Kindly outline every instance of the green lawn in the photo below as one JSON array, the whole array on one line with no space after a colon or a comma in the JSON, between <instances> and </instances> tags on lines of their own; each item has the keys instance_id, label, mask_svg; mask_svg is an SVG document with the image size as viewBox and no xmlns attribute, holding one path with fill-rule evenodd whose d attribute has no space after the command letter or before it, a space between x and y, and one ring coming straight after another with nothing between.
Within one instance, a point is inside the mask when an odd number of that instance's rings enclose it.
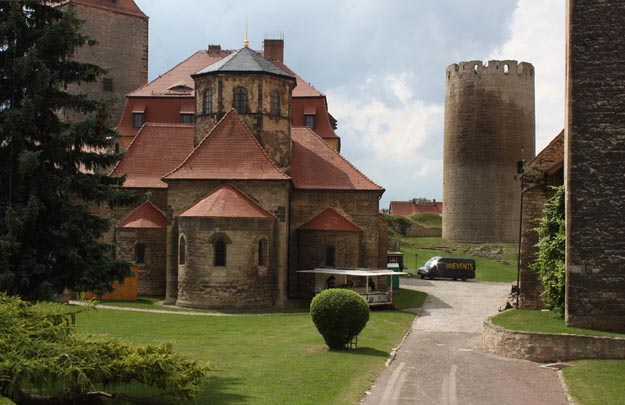
<instances>
[{"instance_id":1,"label":"green lawn","mask_svg":"<svg viewBox=\"0 0 625 405\"><path fill-rule=\"evenodd\" d=\"M397 345L413 321L414 315L402 311L386 310L372 311L370 320L358 339L358 349L347 351L329 351L313 324L309 314L270 315L266 316L197 316L132 312L99 309L78 314L76 328L79 333L117 337L129 342L140 344L172 341L177 352L210 364L209 378L196 402L216 404L244 403L265 404L353 404L358 402L366 390L382 369L391 349ZM134 403L165 404L175 403L144 387L135 385L131 391L133 395L144 399ZM421 294L415 293L413 297L402 297L402 303L422 301Z\"/></svg>"},{"instance_id":2,"label":"green lawn","mask_svg":"<svg viewBox=\"0 0 625 405\"><path fill-rule=\"evenodd\" d=\"M424 265L427 260L434 256L451 256L473 258L476 260L476 280L498 282L511 282L516 281L517 271L517 251L518 245L513 243L503 244L475 244L448 242L440 238L429 237L425 238L419 238L401 237L401 250L404 254L404 266L415 270ZM502 263L497 262L483 257L473 256L467 253L469 249L477 246L500 246L504 248L504 259Z\"/></svg>"},{"instance_id":3,"label":"green lawn","mask_svg":"<svg viewBox=\"0 0 625 405\"><path fill-rule=\"evenodd\" d=\"M573 363L574 367L567 368L563 370L563 375L570 393L578 405L602 405L607 404L614 405L625 404L625 366L625 360L581 360Z\"/></svg>"},{"instance_id":4,"label":"green lawn","mask_svg":"<svg viewBox=\"0 0 625 405\"><path fill-rule=\"evenodd\" d=\"M396 309L419 308L423 305L427 297L427 294L419 291L404 289L394 290L394 305Z\"/></svg>"},{"instance_id":5,"label":"green lawn","mask_svg":"<svg viewBox=\"0 0 625 405\"><path fill-rule=\"evenodd\" d=\"M625 333L611 332L580 328L568 327L564 325L564 320L555 316L552 312L546 311L520 310L510 310L497 315L491 319L493 324L507 329L520 331L550 333L563 333L596 336L608 336L625 337Z\"/></svg>"}]
</instances>

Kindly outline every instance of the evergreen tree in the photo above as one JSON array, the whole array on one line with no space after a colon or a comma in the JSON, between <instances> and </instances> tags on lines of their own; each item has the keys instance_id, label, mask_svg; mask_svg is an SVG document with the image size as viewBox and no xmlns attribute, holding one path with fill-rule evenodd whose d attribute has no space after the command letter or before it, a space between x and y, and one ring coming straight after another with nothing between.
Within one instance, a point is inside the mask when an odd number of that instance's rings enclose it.
<instances>
[{"instance_id":1,"label":"evergreen tree","mask_svg":"<svg viewBox=\"0 0 625 405\"><path fill-rule=\"evenodd\" d=\"M104 203L115 204L127 202L130 197L119 188L120 181L101 173L121 157L109 151L117 134L106 124L107 115L104 103L68 93L67 85L95 81L105 70L95 65L76 62L71 57L79 47L93 45L93 41L80 32L81 22L70 8L62 11L53 6L55 1L22 1L0 2L0 289L32 300L48 298L66 289L104 292L112 282L130 274L129 263L114 259L113 245L99 239L109 227L108 221L92 213L87 207ZM70 123L60 119L60 111L73 112L81 119Z\"/></svg>"}]
</instances>

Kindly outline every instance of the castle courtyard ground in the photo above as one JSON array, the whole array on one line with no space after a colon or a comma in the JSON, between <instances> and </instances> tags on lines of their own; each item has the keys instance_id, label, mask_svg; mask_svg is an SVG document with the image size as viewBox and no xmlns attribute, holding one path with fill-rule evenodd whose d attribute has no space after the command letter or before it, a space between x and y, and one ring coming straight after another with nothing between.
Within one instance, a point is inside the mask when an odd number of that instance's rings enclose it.
<instances>
[{"instance_id":1,"label":"castle courtyard ground","mask_svg":"<svg viewBox=\"0 0 625 405\"><path fill-rule=\"evenodd\" d=\"M555 370L532 362L508 359L483 353L479 350L480 336L483 321L489 316L496 314L498 309L504 302L510 290L510 283L469 282L438 280L402 279L402 288L410 288L429 293L428 298L419 316L415 319L411 331L397 352L394 360L377 379L374 385L363 400L362 404L439 404L443 405L466 404L505 404L509 405L568 404L564 388Z\"/></svg>"}]
</instances>

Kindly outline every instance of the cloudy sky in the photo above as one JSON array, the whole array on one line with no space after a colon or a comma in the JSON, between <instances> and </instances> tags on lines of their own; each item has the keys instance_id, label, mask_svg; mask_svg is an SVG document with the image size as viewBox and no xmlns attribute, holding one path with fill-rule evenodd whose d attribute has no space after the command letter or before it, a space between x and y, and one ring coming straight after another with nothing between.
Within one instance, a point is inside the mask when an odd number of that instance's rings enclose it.
<instances>
[{"instance_id":1,"label":"cloudy sky","mask_svg":"<svg viewBox=\"0 0 625 405\"><path fill-rule=\"evenodd\" d=\"M442 199L443 133L445 70L449 64L471 60L512 59L533 63L536 73L536 131L538 152L562 129L564 112L564 0L482 0L478 2L458 0L317 0L313 2L293 0L174 0L134 0L150 18L149 75L151 80L208 44L220 44L223 49L240 49L245 35L245 20L248 16L250 48L261 50L264 37L285 36L285 64L327 96L330 111L338 121L338 134L342 139L342 154L374 181L386 189L379 207L387 208L390 201L421 197Z\"/></svg>"}]
</instances>

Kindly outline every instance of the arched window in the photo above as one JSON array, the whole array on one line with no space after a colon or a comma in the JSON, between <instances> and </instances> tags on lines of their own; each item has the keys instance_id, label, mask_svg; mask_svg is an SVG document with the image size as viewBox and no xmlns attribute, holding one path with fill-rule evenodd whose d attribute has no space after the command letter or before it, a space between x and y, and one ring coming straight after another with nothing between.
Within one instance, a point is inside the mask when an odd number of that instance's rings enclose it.
<instances>
[{"instance_id":1,"label":"arched window","mask_svg":"<svg viewBox=\"0 0 625 405\"><path fill-rule=\"evenodd\" d=\"M325 266L328 267L335 267L335 259L336 261L335 254L335 247L333 246L328 246L327 248L326 246L326 251Z\"/></svg>"},{"instance_id":2,"label":"arched window","mask_svg":"<svg viewBox=\"0 0 625 405\"><path fill-rule=\"evenodd\" d=\"M224 240L220 239L214 242L214 266L226 266L226 244Z\"/></svg>"},{"instance_id":3,"label":"arched window","mask_svg":"<svg viewBox=\"0 0 625 405\"><path fill-rule=\"evenodd\" d=\"M145 245L141 243L137 243L135 247L135 263L137 264L141 264L145 263Z\"/></svg>"},{"instance_id":4,"label":"arched window","mask_svg":"<svg viewBox=\"0 0 625 405\"><path fill-rule=\"evenodd\" d=\"M279 116L280 114L280 96L277 91L272 91L270 94L270 114L275 116Z\"/></svg>"},{"instance_id":5,"label":"arched window","mask_svg":"<svg viewBox=\"0 0 625 405\"><path fill-rule=\"evenodd\" d=\"M235 88L233 106L238 113L248 113L248 93L246 88L240 86Z\"/></svg>"},{"instance_id":6,"label":"arched window","mask_svg":"<svg viewBox=\"0 0 625 405\"><path fill-rule=\"evenodd\" d=\"M186 262L186 240L184 236L181 236L179 242L179 251L178 249L179 255L179 265L184 265Z\"/></svg>"},{"instance_id":7,"label":"arched window","mask_svg":"<svg viewBox=\"0 0 625 405\"><path fill-rule=\"evenodd\" d=\"M204 91L203 106L203 113L206 114L211 114L212 112L212 89L208 89Z\"/></svg>"},{"instance_id":8,"label":"arched window","mask_svg":"<svg viewBox=\"0 0 625 405\"><path fill-rule=\"evenodd\" d=\"M258 243L258 266L266 266L267 262L267 243L266 239L260 239Z\"/></svg>"}]
</instances>

